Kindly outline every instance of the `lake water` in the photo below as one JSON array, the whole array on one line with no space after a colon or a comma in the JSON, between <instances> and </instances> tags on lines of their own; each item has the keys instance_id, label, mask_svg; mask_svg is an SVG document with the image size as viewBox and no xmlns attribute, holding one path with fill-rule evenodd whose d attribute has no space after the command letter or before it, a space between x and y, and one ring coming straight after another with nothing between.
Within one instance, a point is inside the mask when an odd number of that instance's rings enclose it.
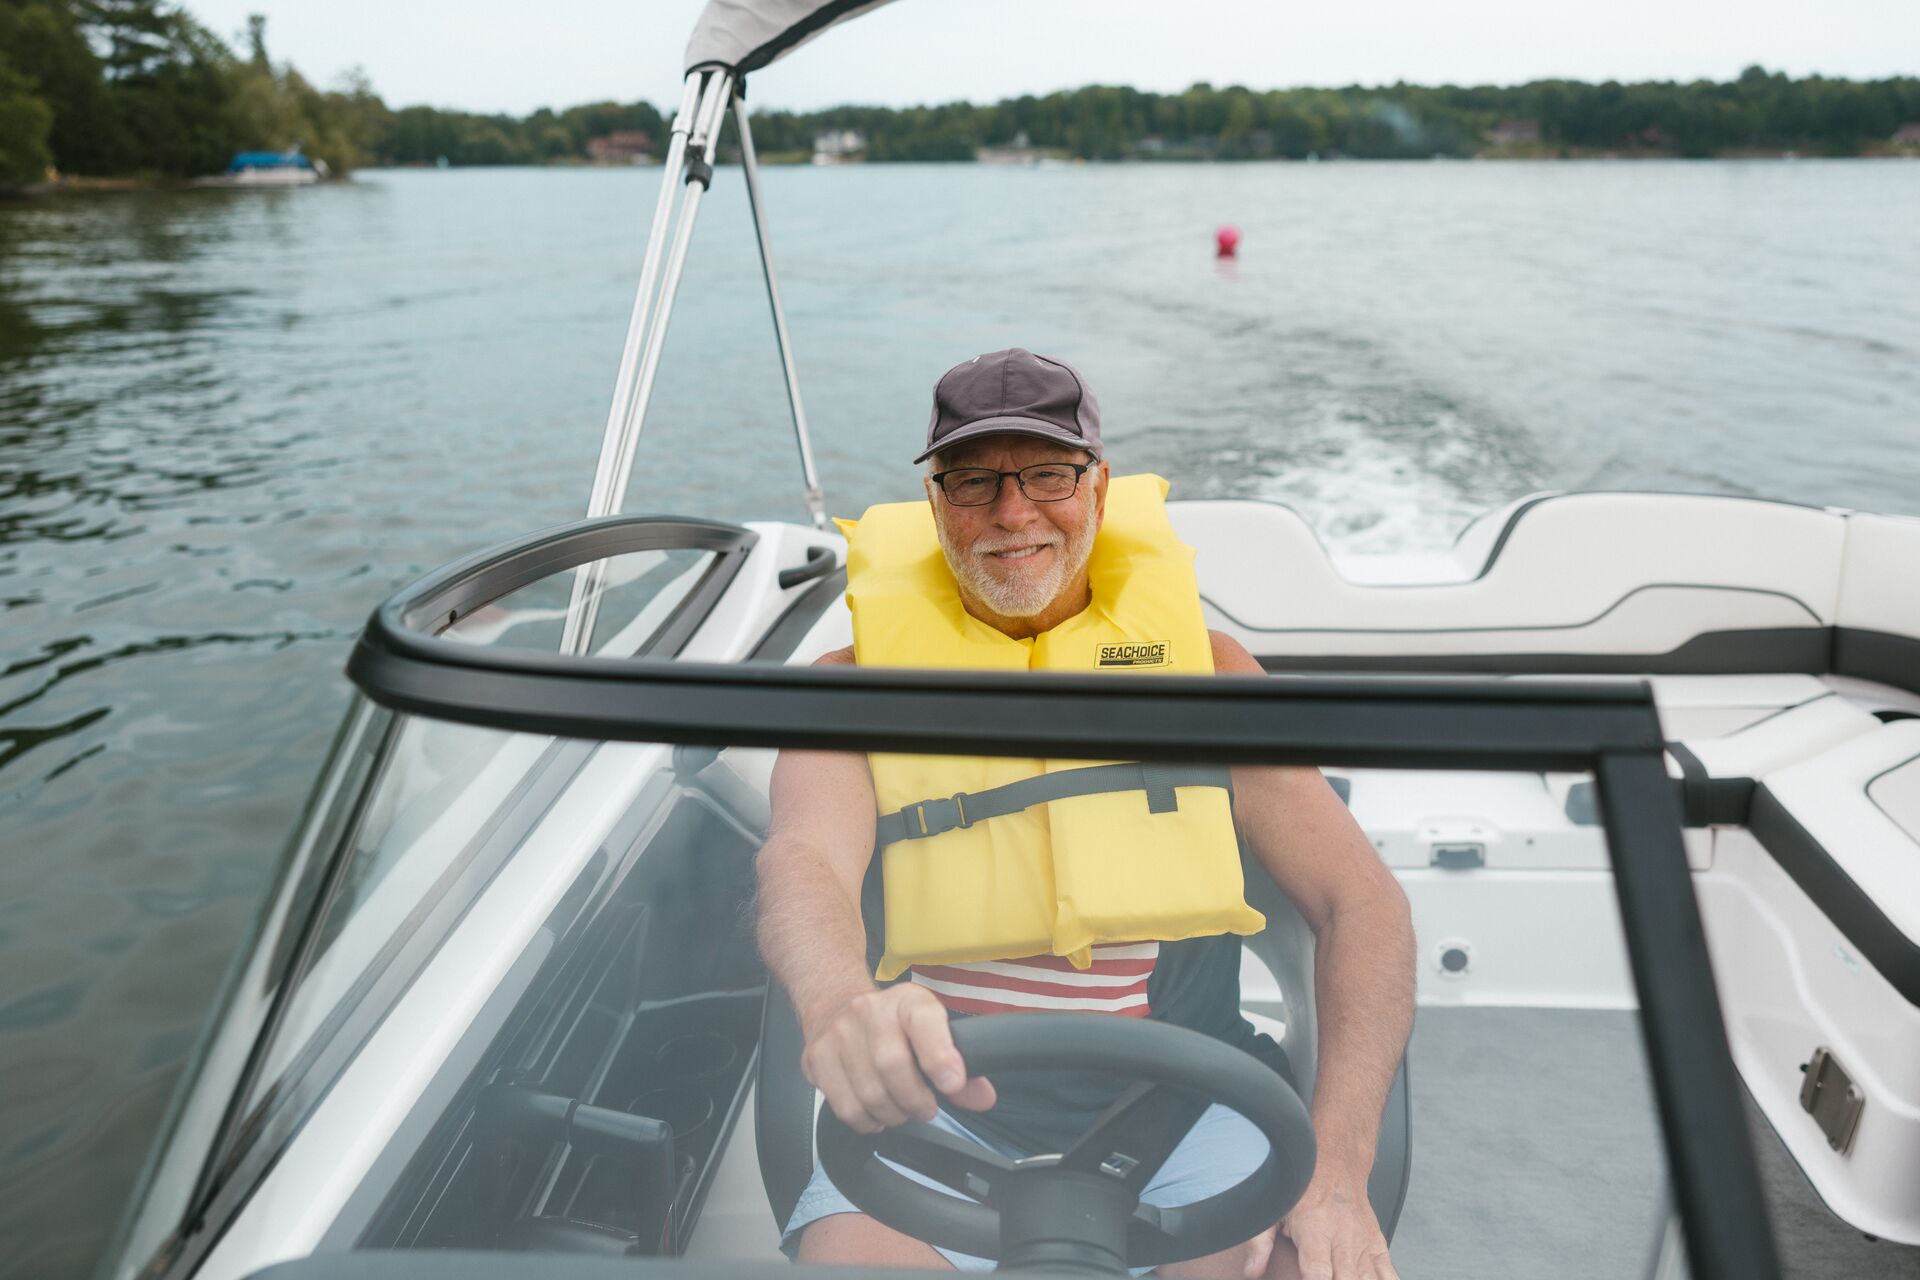
<instances>
[{"instance_id":1,"label":"lake water","mask_svg":"<svg viewBox=\"0 0 1920 1280\"><path fill-rule=\"evenodd\" d=\"M101 1249L348 696L341 668L362 619L396 584L473 548L583 513L659 171L367 172L351 183L286 193L195 191L0 205L0 1186L0 1275L79 1273ZM823 482L835 513L912 494L931 381L957 358L1014 344L1072 358L1098 391L1116 464L1168 474L1176 496L1252 495L1296 504L1337 551L1443 545L1473 513L1537 489L1619 487L1752 494L1912 514L1920 500L1920 163L1647 163L1366 164L1020 169L904 166L769 172L766 192ZM800 519L798 469L739 175L723 170L705 208L628 509ZM1223 221L1242 229L1242 258L1216 264L1211 233Z\"/></svg>"}]
</instances>

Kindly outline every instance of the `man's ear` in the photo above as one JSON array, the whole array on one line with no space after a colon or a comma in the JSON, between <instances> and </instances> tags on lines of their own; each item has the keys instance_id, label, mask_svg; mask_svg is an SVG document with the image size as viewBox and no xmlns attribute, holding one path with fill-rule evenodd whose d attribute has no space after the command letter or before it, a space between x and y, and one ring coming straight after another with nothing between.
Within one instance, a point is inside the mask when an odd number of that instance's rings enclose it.
<instances>
[{"instance_id":1,"label":"man's ear","mask_svg":"<svg viewBox=\"0 0 1920 1280\"><path fill-rule=\"evenodd\" d=\"M1104 507L1110 473L1109 464L1103 459L1097 462L1095 470L1096 478L1094 485L1095 501L1095 522L1098 529L1104 518Z\"/></svg>"}]
</instances>

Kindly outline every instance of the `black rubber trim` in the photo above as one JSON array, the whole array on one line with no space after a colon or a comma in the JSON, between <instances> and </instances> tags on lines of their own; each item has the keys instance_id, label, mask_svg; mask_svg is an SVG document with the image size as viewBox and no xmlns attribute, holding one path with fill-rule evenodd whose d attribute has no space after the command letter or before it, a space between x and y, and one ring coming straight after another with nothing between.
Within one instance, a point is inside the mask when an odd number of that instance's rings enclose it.
<instances>
[{"instance_id":1,"label":"black rubber trim","mask_svg":"<svg viewBox=\"0 0 1920 1280\"><path fill-rule=\"evenodd\" d=\"M1747 829L1859 952L1909 1003L1920 1007L1920 944L1907 937L1762 782L1757 786Z\"/></svg>"},{"instance_id":2,"label":"black rubber trim","mask_svg":"<svg viewBox=\"0 0 1920 1280\"><path fill-rule=\"evenodd\" d=\"M1528 653L1348 655L1260 655L1259 662L1271 673L1305 671L1542 674L1763 674L1782 673L1825 674L1830 670L1831 628L1811 627L1711 632L1694 637L1669 652L1648 654Z\"/></svg>"},{"instance_id":3,"label":"black rubber trim","mask_svg":"<svg viewBox=\"0 0 1920 1280\"><path fill-rule=\"evenodd\" d=\"M799 644L812 630L829 607L844 594L846 587L845 569L839 569L816 583L790 605L751 652L747 661L783 663L791 657Z\"/></svg>"},{"instance_id":4,"label":"black rubber trim","mask_svg":"<svg viewBox=\"0 0 1920 1280\"><path fill-rule=\"evenodd\" d=\"M1837 674L1875 682L1920 694L1920 639L1876 631L1821 626L1705 632L1664 653L1621 654L1563 653L1512 653L1384 655L1259 655L1259 662L1270 672L1310 671L1489 672L1524 674Z\"/></svg>"},{"instance_id":5,"label":"black rubber trim","mask_svg":"<svg viewBox=\"0 0 1920 1280\"><path fill-rule=\"evenodd\" d=\"M783 590L790 589L804 582L827 575L837 567L837 557L831 547L820 545L808 546L805 562L801 565L779 570L777 577L778 586Z\"/></svg>"},{"instance_id":6,"label":"black rubber trim","mask_svg":"<svg viewBox=\"0 0 1920 1280\"><path fill-rule=\"evenodd\" d=\"M1716 825L1744 825L1756 782L1749 778L1705 778L1705 789L1689 796L1687 779L1672 780L1677 800L1682 805L1683 827L1704 828ZM1601 822L1595 787L1591 781L1583 780L1570 785L1563 807L1565 815L1575 826L1596 826Z\"/></svg>"},{"instance_id":7,"label":"black rubber trim","mask_svg":"<svg viewBox=\"0 0 1920 1280\"><path fill-rule=\"evenodd\" d=\"M1687 744L1675 741L1667 744L1667 750L1681 766L1683 777L1678 783L1684 826L1697 828L1718 825L1744 825L1748 816L1756 783L1754 779L1741 777L1714 778Z\"/></svg>"},{"instance_id":8,"label":"black rubber trim","mask_svg":"<svg viewBox=\"0 0 1920 1280\"><path fill-rule=\"evenodd\" d=\"M1583 770L1597 749L1659 752L1661 744L1650 694L1643 684L1381 677L1301 678L1170 676L1126 681L1091 674L951 672L618 660L490 650L399 632L391 605L375 615L350 657L347 674L376 701L411 714L522 732L623 741L1080 758L1447 768Z\"/></svg>"},{"instance_id":9,"label":"black rubber trim","mask_svg":"<svg viewBox=\"0 0 1920 1280\"><path fill-rule=\"evenodd\" d=\"M1689 1273L1696 1278L1779 1277L1780 1269L1744 1109L1740 1079L1733 1064L1675 804L1663 762L1657 754L1600 754L1594 766L1602 817L1637 995L1676 1205L1688 1247Z\"/></svg>"},{"instance_id":10,"label":"black rubber trim","mask_svg":"<svg viewBox=\"0 0 1920 1280\"><path fill-rule=\"evenodd\" d=\"M713 170L712 165L699 155L695 155L686 160L683 183L689 185L696 183L705 189L710 187Z\"/></svg>"},{"instance_id":11,"label":"black rubber trim","mask_svg":"<svg viewBox=\"0 0 1920 1280\"><path fill-rule=\"evenodd\" d=\"M1877 682L1920 694L1920 638L1872 630L1836 626L1834 632L1832 672L1838 674Z\"/></svg>"}]
</instances>

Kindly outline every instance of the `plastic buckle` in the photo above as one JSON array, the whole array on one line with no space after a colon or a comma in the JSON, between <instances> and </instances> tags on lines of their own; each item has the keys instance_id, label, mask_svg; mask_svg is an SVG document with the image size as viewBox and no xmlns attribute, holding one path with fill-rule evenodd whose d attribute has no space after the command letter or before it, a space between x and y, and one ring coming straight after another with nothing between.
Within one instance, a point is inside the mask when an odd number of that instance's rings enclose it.
<instances>
[{"instance_id":1,"label":"plastic buckle","mask_svg":"<svg viewBox=\"0 0 1920 1280\"><path fill-rule=\"evenodd\" d=\"M966 793L957 793L945 799L934 798L915 803L907 809L907 838L914 839L936 836L957 828L964 829L972 825L966 816L963 802ZM952 806L944 810L937 807L942 805Z\"/></svg>"}]
</instances>

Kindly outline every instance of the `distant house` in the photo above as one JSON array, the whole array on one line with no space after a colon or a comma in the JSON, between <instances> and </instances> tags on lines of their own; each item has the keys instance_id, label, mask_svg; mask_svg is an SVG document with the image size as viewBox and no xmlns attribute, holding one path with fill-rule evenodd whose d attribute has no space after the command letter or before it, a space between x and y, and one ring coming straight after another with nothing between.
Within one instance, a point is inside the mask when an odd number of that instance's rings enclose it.
<instances>
[{"instance_id":1,"label":"distant house","mask_svg":"<svg viewBox=\"0 0 1920 1280\"><path fill-rule=\"evenodd\" d=\"M1039 158L1031 143L1030 137L1025 130L1019 130L1006 146L986 146L975 148L975 159L977 163L1020 164L1036 164Z\"/></svg>"},{"instance_id":2,"label":"distant house","mask_svg":"<svg viewBox=\"0 0 1920 1280\"><path fill-rule=\"evenodd\" d=\"M649 163L652 158L652 139L647 132L635 130L617 131L590 139L587 145L590 159L593 163L611 165Z\"/></svg>"},{"instance_id":3,"label":"distant house","mask_svg":"<svg viewBox=\"0 0 1920 1280\"><path fill-rule=\"evenodd\" d=\"M812 162L816 165L832 165L864 161L867 144L864 134L854 129L826 131L815 135Z\"/></svg>"},{"instance_id":4,"label":"distant house","mask_svg":"<svg viewBox=\"0 0 1920 1280\"><path fill-rule=\"evenodd\" d=\"M1538 144L1541 140L1540 126L1535 119L1509 118L1498 122L1489 133L1489 140L1492 145L1499 146L1522 144Z\"/></svg>"},{"instance_id":5,"label":"distant house","mask_svg":"<svg viewBox=\"0 0 1920 1280\"><path fill-rule=\"evenodd\" d=\"M1899 127L1892 136L1891 141L1895 146L1916 148L1920 148L1920 122L1910 122Z\"/></svg>"}]
</instances>

